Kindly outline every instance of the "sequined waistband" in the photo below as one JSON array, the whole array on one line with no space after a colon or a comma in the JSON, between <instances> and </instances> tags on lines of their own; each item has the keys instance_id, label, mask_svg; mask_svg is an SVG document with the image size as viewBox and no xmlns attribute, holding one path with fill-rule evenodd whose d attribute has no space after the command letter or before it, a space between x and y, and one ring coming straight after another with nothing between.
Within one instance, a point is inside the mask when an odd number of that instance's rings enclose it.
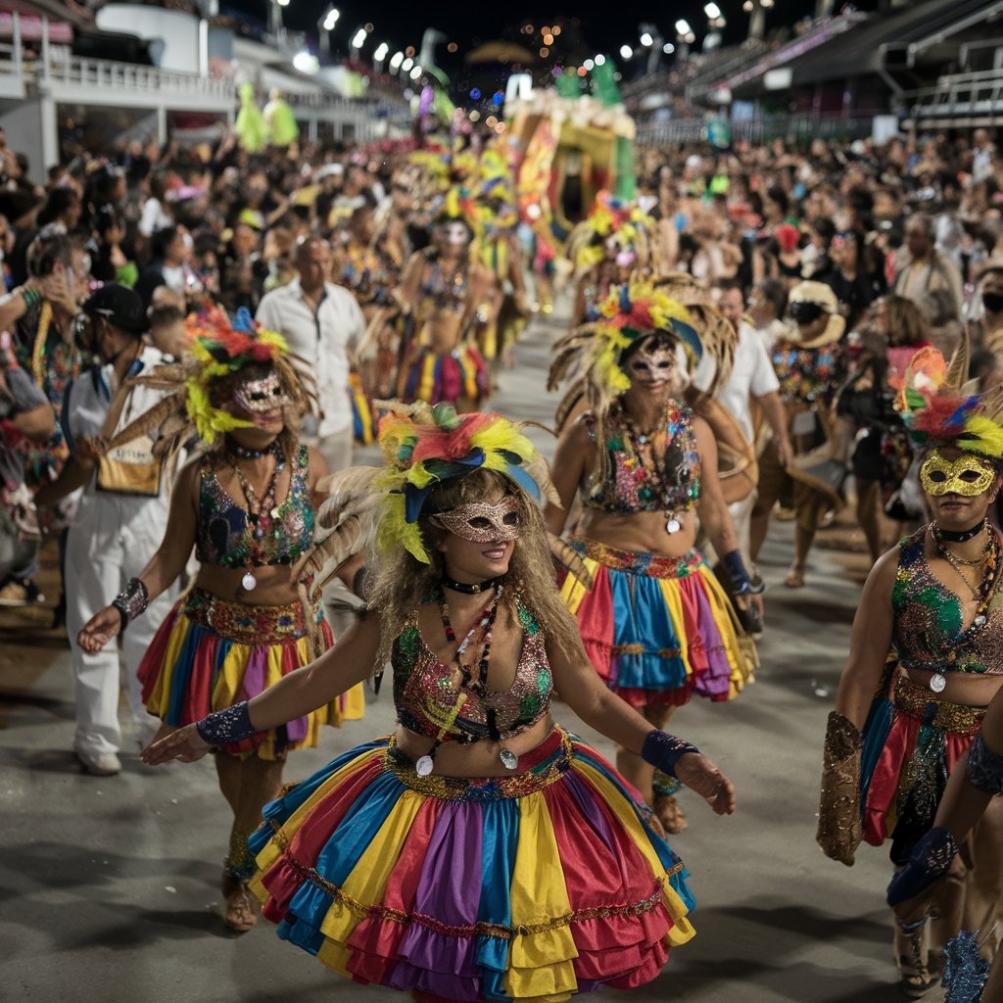
<instances>
[{"instance_id":1,"label":"sequined waistband","mask_svg":"<svg viewBox=\"0 0 1003 1003\"><path fill-rule=\"evenodd\" d=\"M385 768L407 787L423 795L445 800L486 801L520 798L540 790L559 780L569 770L572 753L572 737L558 725L543 742L531 751L519 757L517 767L510 775L485 778L456 778L433 774L422 777L417 774L414 761L397 747L395 737L391 737L385 756Z\"/></svg>"},{"instance_id":2,"label":"sequined waistband","mask_svg":"<svg viewBox=\"0 0 1003 1003\"><path fill-rule=\"evenodd\" d=\"M602 565L626 573L664 579L673 579L684 578L696 573L704 562L701 553L694 548L678 558L667 557L648 552L636 552L616 549L603 543L586 538L574 538L570 543L579 553L596 561Z\"/></svg>"},{"instance_id":3,"label":"sequined waistband","mask_svg":"<svg viewBox=\"0 0 1003 1003\"><path fill-rule=\"evenodd\" d=\"M971 737L980 729L987 708L970 706L939 699L933 692L902 675L894 683L892 702L897 711L945 731Z\"/></svg>"},{"instance_id":4,"label":"sequined waistband","mask_svg":"<svg viewBox=\"0 0 1003 1003\"><path fill-rule=\"evenodd\" d=\"M195 588L185 598L182 611L189 620L213 631L224 638L243 644L269 644L298 639L309 634L309 627L303 605L298 602L279 605L252 605L227 601L203 589ZM324 618L322 605L318 604L311 608L311 614L319 624Z\"/></svg>"}]
</instances>

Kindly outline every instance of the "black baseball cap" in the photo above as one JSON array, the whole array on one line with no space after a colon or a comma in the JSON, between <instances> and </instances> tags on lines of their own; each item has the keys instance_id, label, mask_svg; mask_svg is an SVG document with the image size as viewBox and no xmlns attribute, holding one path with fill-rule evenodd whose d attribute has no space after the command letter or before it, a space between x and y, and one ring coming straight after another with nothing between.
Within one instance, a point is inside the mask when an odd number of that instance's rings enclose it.
<instances>
[{"instance_id":1,"label":"black baseball cap","mask_svg":"<svg viewBox=\"0 0 1003 1003\"><path fill-rule=\"evenodd\" d=\"M137 336L143 335L149 328L145 309L141 297L133 290L115 283L107 283L93 293L84 304L82 309L89 316L100 316L108 320L113 326Z\"/></svg>"}]
</instances>

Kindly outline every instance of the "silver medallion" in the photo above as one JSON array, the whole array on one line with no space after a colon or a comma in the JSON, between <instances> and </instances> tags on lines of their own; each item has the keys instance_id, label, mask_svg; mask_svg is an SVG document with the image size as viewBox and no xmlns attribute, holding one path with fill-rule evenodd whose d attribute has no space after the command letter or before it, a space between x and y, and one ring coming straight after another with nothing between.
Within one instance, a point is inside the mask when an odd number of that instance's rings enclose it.
<instances>
[{"instance_id":1,"label":"silver medallion","mask_svg":"<svg viewBox=\"0 0 1003 1003\"><path fill-rule=\"evenodd\" d=\"M241 583L242 588L246 591L249 592L254 590L257 584L257 578L250 572L246 572L242 578Z\"/></svg>"},{"instance_id":2,"label":"silver medallion","mask_svg":"<svg viewBox=\"0 0 1003 1003\"><path fill-rule=\"evenodd\" d=\"M502 748L499 752L499 760L506 769L511 771L516 769L518 765L518 757L510 750L506 748Z\"/></svg>"},{"instance_id":3,"label":"silver medallion","mask_svg":"<svg viewBox=\"0 0 1003 1003\"><path fill-rule=\"evenodd\" d=\"M431 774L434 768L434 759L429 755L423 755L416 761L415 771L419 777L425 777Z\"/></svg>"},{"instance_id":4,"label":"silver medallion","mask_svg":"<svg viewBox=\"0 0 1003 1003\"><path fill-rule=\"evenodd\" d=\"M973 625L977 627L981 627L985 625L986 621L986 616L983 614L979 614L974 618Z\"/></svg>"},{"instance_id":5,"label":"silver medallion","mask_svg":"<svg viewBox=\"0 0 1003 1003\"><path fill-rule=\"evenodd\" d=\"M931 677L929 681L929 689L936 693L940 693L945 690L947 683L946 677L941 672L935 672Z\"/></svg>"},{"instance_id":6,"label":"silver medallion","mask_svg":"<svg viewBox=\"0 0 1003 1003\"><path fill-rule=\"evenodd\" d=\"M278 519L281 513L280 510L280 506L275 506L270 511L270 516L274 519Z\"/></svg>"},{"instance_id":7,"label":"silver medallion","mask_svg":"<svg viewBox=\"0 0 1003 1003\"><path fill-rule=\"evenodd\" d=\"M666 523L666 532L671 535L673 535L681 530L681 523L679 519L674 516L668 519Z\"/></svg>"}]
</instances>

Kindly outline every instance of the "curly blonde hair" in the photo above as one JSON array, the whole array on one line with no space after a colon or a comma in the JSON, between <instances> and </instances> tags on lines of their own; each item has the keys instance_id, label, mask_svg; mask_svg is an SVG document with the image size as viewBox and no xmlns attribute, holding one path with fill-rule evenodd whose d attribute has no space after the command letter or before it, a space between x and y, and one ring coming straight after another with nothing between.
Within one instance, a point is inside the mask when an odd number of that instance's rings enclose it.
<instances>
[{"instance_id":1,"label":"curly blonde hair","mask_svg":"<svg viewBox=\"0 0 1003 1003\"><path fill-rule=\"evenodd\" d=\"M430 516L473 502L481 501L499 489L519 502L520 531L504 581L510 586L503 595L503 601L514 613L517 602L521 603L539 623L550 643L555 644L571 658L587 660L577 624L560 597L541 511L532 498L511 479L500 473L481 468L462 478L439 483L429 493L418 522L431 559L431 564L422 563L401 547L390 553L378 554L376 561L377 572L369 598L368 608L380 616L381 642L375 666L379 672L389 660L394 642L418 605L438 591L445 569L442 554L436 545L447 532L432 525Z\"/></svg>"}]
</instances>

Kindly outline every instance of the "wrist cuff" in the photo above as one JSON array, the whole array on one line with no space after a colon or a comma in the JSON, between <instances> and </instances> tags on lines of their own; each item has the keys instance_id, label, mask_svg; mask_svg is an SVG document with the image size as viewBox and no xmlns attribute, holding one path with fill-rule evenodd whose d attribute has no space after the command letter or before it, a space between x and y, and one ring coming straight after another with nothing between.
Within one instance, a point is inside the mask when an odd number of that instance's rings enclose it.
<instances>
[{"instance_id":1,"label":"wrist cuff","mask_svg":"<svg viewBox=\"0 0 1003 1003\"><path fill-rule=\"evenodd\" d=\"M652 729L646 737L641 754L644 761L672 777L676 776L675 767L681 757L690 753L698 753L698 749L691 744L657 729Z\"/></svg>"},{"instance_id":2,"label":"wrist cuff","mask_svg":"<svg viewBox=\"0 0 1003 1003\"><path fill-rule=\"evenodd\" d=\"M211 746L219 746L238 743L254 735L256 730L251 723L247 700L210 714L196 723L196 729L201 738Z\"/></svg>"},{"instance_id":3,"label":"wrist cuff","mask_svg":"<svg viewBox=\"0 0 1003 1003\"><path fill-rule=\"evenodd\" d=\"M967 765L967 774L969 782L980 791L994 795L1003 794L1003 756L988 749L981 732L976 737L969 749Z\"/></svg>"},{"instance_id":4,"label":"wrist cuff","mask_svg":"<svg viewBox=\"0 0 1003 1003\"><path fill-rule=\"evenodd\" d=\"M119 611L122 618L122 629L124 630L129 623L144 612L147 608L149 603L149 596L146 584L140 579L135 577L129 580L126 588L112 601L112 605Z\"/></svg>"}]
</instances>

